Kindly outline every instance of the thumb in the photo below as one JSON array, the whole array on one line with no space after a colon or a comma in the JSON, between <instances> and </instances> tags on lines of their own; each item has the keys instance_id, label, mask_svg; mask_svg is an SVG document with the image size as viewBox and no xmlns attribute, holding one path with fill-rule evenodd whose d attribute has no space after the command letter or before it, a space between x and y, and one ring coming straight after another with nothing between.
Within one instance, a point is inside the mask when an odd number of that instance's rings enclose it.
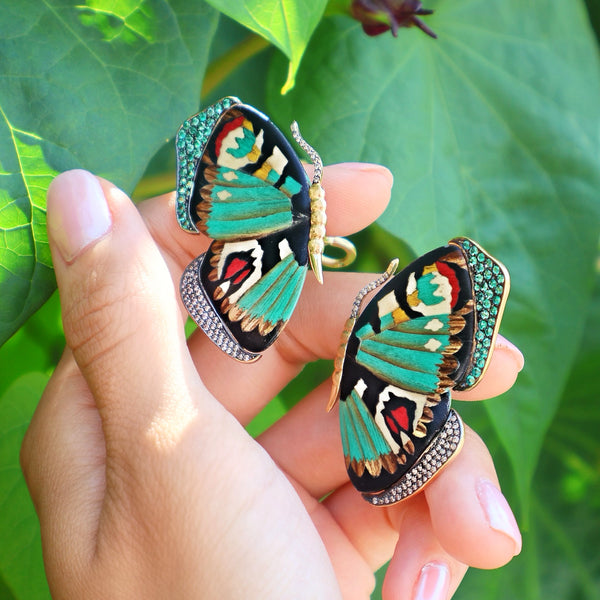
<instances>
[{"instance_id":1,"label":"thumb","mask_svg":"<svg viewBox=\"0 0 600 600\"><path fill-rule=\"evenodd\" d=\"M135 206L123 192L108 182L102 182L86 171L74 170L57 176L48 189L47 227L60 295L66 340L92 392L103 421L109 460L111 444L119 445L121 449L137 444L150 433L168 436L178 435L172 425L178 421L181 426L196 413L198 399L208 396L198 378L188 353L175 289L166 265ZM162 430L156 431L157 423L163 423ZM198 388L192 395L190 386ZM163 426L168 415L168 427Z\"/></svg>"}]
</instances>

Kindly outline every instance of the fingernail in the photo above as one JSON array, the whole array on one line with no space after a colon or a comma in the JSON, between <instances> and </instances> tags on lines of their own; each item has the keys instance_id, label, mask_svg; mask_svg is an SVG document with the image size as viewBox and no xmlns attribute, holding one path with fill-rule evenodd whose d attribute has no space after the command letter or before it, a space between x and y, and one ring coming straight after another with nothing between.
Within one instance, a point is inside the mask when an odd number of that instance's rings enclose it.
<instances>
[{"instance_id":1,"label":"fingernail","mask_svg":"<svg viewBox=\"0 0 600 600\"><path fill-rule=\"evenodd\" d=\"M482 507L489 525L495 531L505 534L513 540L515 547L514 555L520 554L522 544L522 538L516 520L508 503L498 488L490 480L482 479L477 483L476 490L478 499Z\"/></svg>"},{"instance_id":2,"label":"fingernail","mask_svg":"<svg viewBox=\"0 0 600 600\"><path fill-rule=\"evenodd\" d=\"M343 163L339 163L335 165L331 165L331 167L344 169L346 171L350 171L355 173L359 173L363 175L377 175L386 179L391 189L394 178L390 170L384 166L373 163L351 162L347 162Z\"/></svg>"},{"instance_id":3,"label":"fingernail","mask_svg":"<svg viewBox=\"0 0 600 600\"><path fill-rule=\"evenodd\" d=\"M450 582L450 574L447 565L441 562L431 562L424 565L421 570L414 591L413 600L446 600L448 595Z\"/></svg>"},{"instance_id":4,"label":"fingernail","mask_svg":"<svg viewBox=\"0 0 600 600\"><path fill-rule=\"evenodd\" d=\"M72 262L83 250L104 236L111 228L111 215L102 189L96 177L84 170L72 170L58 175L49 186L47 197L47 228L50 239L55 244L64 260L68 263Z\"/></svg>"},{"instance_id":5,"label":"fingernail","mask_svg":"<svg viewBox=\"0 0 600 600\"><path fill-rule=\"evenodd\" d=\"M515 361L518 367L519 372L523 369L524 365L524 357L522 353L517 346L513 344L508 340L502 336L498 336L496 342L495 346L495 350L505 351L510 354Z\"/></svg>"}]
</instances>

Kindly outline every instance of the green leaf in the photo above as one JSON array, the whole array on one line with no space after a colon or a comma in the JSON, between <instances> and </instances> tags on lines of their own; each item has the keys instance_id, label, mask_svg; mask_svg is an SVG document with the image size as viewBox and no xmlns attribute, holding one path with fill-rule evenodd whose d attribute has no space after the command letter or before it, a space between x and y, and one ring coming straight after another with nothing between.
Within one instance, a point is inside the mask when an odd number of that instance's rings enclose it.
<instances>
[{"instance_id":1,"label":"green leaf","mask_svg":"<svg viewBox=\"0 0 600 600\"><path fill-rule=\"evenodd\" d=\"M275 90L283 66L276 60L269 84L270 114L282 125L297 118L308 141L318 149L326 162L363 159L388 165L397 179L390 207L378 223L409 243L419 255L457 235L472 236L509 267L513 283L502 332L520 346L526 357L526 367L512 393L486 404L515 470L520 497L526 505L529 487L545 432L553 416L577 348L588 303L600 220L598 194L600 187L600 72L597 49L582 1L553 3L537 0L524 4L518 0L463 0L431 2L427 5L436 11L427 21L440 38L435 42L414 29L400 31L397 40L390 35L368 38L357 23L342 17L326 20L316 33L304 59L295 90L282 102Z\"/></svg>"},{"instance_id":2,"label":"green leaf","mask_svg":"<svg viewBox=\"0 0 600 600\"><path fill-rule=\"evenodd\" d=\"M228 16L269 41L281 50L289 58L289 65L286 80L280 93L284 94L294 87L296 74L303 54L308 43L323 14L328 0L207 0L207 2Z\"/></svg>"},{"instance_id":3,"label":"green leaf","mask_svg":"<svg viewBox=\"0 0 600 600\"><path fill-rule=\"evenodd\" d=\"M19 466L19 453L22 440L39 398L48 380L47 376L37 373L29 373L16 381L0 399L0 576L16 598L22 600L42 600L50 597L44 573L41 550L41 544L38 521Z\"/></svg>"},{"instance_id":4,"label":"green leaf","mask_svg":"<svg viewBox=\"0 0 600 600\"><path fill-rule=\"evenodd\" d=\"M152 156L185 118L197 109L206 60L219 14L202 3L171 0L90 0L86 3L71 1L2 0L0 39L0 273L0 341L1 345L50 294L54 286L45 228L45 193L50 180L57 172L76 167L88 168L130 191Z\"/></svg>"}]
</instances>

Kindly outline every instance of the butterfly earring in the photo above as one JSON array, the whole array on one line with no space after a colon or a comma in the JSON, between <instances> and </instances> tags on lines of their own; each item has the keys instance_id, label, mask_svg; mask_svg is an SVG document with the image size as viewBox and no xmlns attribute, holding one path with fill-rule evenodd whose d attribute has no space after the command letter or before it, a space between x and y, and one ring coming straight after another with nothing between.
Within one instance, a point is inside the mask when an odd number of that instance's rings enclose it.
<instances>
[{"instance_id":1,"label":"butterfly earring","mask_svg":"<svg viewBox=\"0 0 600 600\"><path fill-rule=\"evenodd\" d=\"M468 390L476 386L487 369L509 290L509 276L505 267L487 253L476 243L466 238L455 238L446 245L425 254L394 276L398 262L394 260L382 276L362 289L357 296L345 328L335 365L329 411L339 399L340 427L346 466L351 482L372 505L389 505L407 498L425 486L461 449L464 435L463 424L458 414L450 408L451 390ZM382 285L381 289L359 315L364 296Z\"/></svg>"},{"instance_id":2,"label":"butterfly earring","mask_svg":"<svg viewBox=\"0 0 600 600\"><path fill-rule=\"evenodd\" d=\"M322 266L339 267L349 264L357 254L348 239L325 236L326 219L324 191L321 186L322 164L319 154L301 137L296 122L292 124L292 135L314 164L314 176L311 184L297 155L279 129L262 113L234 97L226 97L183 123L176 136L177 168L176 216L181 227L188 232L205 234L214 240L206 252L190 263L183 273L180 285L181 298L189 314L219 348L241 362L251 362L260 358L260 353L273 343L291 316L300 295L309 263L318 281L322 284ZM325 245L339 247L345 254L340 260L323 255Z\"/></svg>"}]
</instances>

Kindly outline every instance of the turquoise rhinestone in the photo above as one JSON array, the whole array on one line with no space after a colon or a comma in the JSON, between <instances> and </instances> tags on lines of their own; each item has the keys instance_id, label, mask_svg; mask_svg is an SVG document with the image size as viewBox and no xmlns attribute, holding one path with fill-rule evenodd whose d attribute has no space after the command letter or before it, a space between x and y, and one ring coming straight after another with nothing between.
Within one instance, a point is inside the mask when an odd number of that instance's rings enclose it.
<instances>
[{"instance_id":1,"label":"turquoise rhinestone","mask_svg":"<svg viewBox=\"0 0 600 600\"><path fill-rule=\"evenodd\" d=\"M492 269L492 270L495 275L498 275L500 272L500 267L496 264L495 263Z\"/></svg>"},{"instance_id":2,"label":"turquoise rhinestone","mask_svg":"<svg viewBox=\"0 0 600 600\"><path fill-rule=\"evenodd\" d=\"M492 274L490 270L486 270L484 275L486 280L488 280L492 278Z\"/></svg>"},{"instance_id":3,"label":"turquoise rhinestone","mask_svg":"<svg viewBox=\"0 0 600 600\"><path fill-rule=\"evenodd\" d=\"M504 275L501 273L500 273L497 278L497 280L499 283L503 283L504 281Z\"/></svg>"},{"instance_id":4,"label":"turquoise rhinestone","mask_svg":"<svg viewBox=\"0 0 600 600\"><path fill-rule=\"evenodd\" d=\"M482 373L482 370L478 367L474 367L472 371L473 376L476 378L480 377Z\"/></svg>"},{"instance_id":5,"label":"turquoise rhinestone","mask_svg":"<svg viewBox=\"0 0 600 600\"><path fill-rule=\"evenodd\" d=\"M230 107L232 105L232 101L231 98L227 97L228 98L224 98L222 102L223 106L225 109Z\"/></svg>"},{"instance_id":6,"label":"turquoise rhinestone","mask_svg":"<svg viewBox=\"0 0 600 600\"><path fill-rule=\"evenodd\" d=\"M480 313L480 317L483 319L488 320L490 316L490 312L488 310L484 310Z\"/></svg>"},{"instance_id":7,"label":"turquoise rhinestone","mask_svg":"<svg viewBox=\"0 0 600 600\"><path fill-rule=\"evenodd\" d=\"M477 255L477 258L480 263L484 263L486 259L485 253L481 252Z\"/></svg>"},{"instance_id":8,"label":"turquoise rhinestone","mask_svg":"<svg viewBox=\"0 0 600 600\"><path fill-rule=\"evenodd\" d=\"M486 338L483 342L483 345L487 348L489 348L491 345L491 340L490 338Z\"/></svg>"},{"instance_id":9,"label":"turquoise rhinestone","mask_svg":"<svg viewBox=\"0 0 600 600\"><path fill-rule=\"evenodd\" d=\"M215 113L215 111L213 107L211 106L206 109L206 113L208 117L213 117Z\"/></svg>"},{"instance_id":10,"label":"turquoise rhinestone","mask_svg":"<svg viewBox=\"0 0 600 600\"><path fill-rule=\"evenodd\" d=\"M474 278L475 282L481 284L484 280L483 276L481 273L477 273Z\"/></svg>"},{"instance_id":11,"label":"turquoise rhinestone","mask_svg":"<svg viewBox=\"0 0 600 600\"><path fill-rule=\"evenodd\" d=\"M476 379L473 375L469 375L466 379L467 386L471 386L472 385L475 383Z\"/></svg>"},{"instance_id":12,"label":"turquoise rhinestone","mask_svg":"<svg viewBox=\"0 0 600 600\"><path fill-rule=\"evenodd\" d=\"M198 117L201 123L203 123L206 121L207 117L206 112L204 111L198 115Z\"/></svg>"},{"instance_id":13,"label":"turquoise rhinestone","mask_svg":"<svg viewBox=\"0 0 600 600\"><path fill-rule=\"evenodd\" d=\"M501 303L501 297L499 296L495 296L493 300L493 304L497 306L499 306Z\"/></svg>"},{"instance_id":14,"label":"turquoise rhinestone","mask_svg":"<svg viewBox=\"0 0 600 600\"><path fill-rule=\"evenodd\" d=\"M477 360L476 364L478 368L483 369L485 365L486 361L486 357L482 357Z\"/></svg>"},{"instance_id":15,"label":"turquoise rhinestone","mask_svg":"<svg viewBox=\"0 0 600 600\"><path fill-rule=\"evenodd\" d=\"M492 326L488 326L486 330L486 335L490 337L492 336L494 332L494 328Z\"/></svg>"},{"instance_id":16,"label":"turquoise rhinestone","mask_svg":"<svg viewBox=\"0 0 600 600\"><path fill-rule=\"evenodd\" d=\"M491 303L489 299L487 299L487 298L483 300L482 304L485 309L489 309L491 307Z\"/></svg>"},{"instance_id":17,"label":"turquoise rhinestone","mask_svg":"<svg viewBox=\"0 0 600 600\"><path fill-rule=\"evenodd\" d=\"M498 312L498 308L496 306L492 306L490 309L490 312L492 316L497 316Z\"/></svg>"},{"instance_id":18,"label":"turquoise rhinestone","mask_svg":"<svg viewBox=\"0 0 600 600\"><path fill-rule=\"evenodd\" d=\"M482 330L478 330L475 335L475 336L478 341L483 341L481 340L485 339L485 334Z\"/></svg>"}]
</instances>

